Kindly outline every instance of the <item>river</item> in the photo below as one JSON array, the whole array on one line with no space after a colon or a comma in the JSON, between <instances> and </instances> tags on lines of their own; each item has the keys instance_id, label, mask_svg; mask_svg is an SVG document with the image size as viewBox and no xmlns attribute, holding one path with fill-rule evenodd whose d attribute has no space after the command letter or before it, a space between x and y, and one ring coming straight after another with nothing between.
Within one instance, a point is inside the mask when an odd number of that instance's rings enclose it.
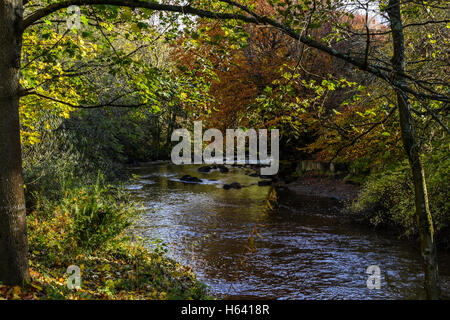
<instances>
[{"instance_id":1,"label":"river","mask_svg":"<svg viewBox=\"0 0 450 320\"><path fill-rule=\"evenodd\" d=\"M177 166L166 163L156 163L130 169L139 179L127 188L144 203L145 211L137 229L144 238L164 242L169 256L193 268L199 279L209 286L212 294L220 298L235 299L420 299L424 297L422 269L418 250L408 242L359 226L343 223L339 215L339 205L331 199L300 196L286 191L280 194L279 209L268 213L266 202L271 187L261 187L256 184L261 178L249 176L249 169L232 167L228 173L213 171L209 173L198 173L198 166ZM449 297L450 271L450 255L440 253L440 269L445 295ZM368 289L366 269L373 265L379 266L381 272L380 289ZM179 178L187 174L202 179L201 184L183 183ZM223 184L237 181L245 188L224 190Z\"/></svg>"}]
</instances>

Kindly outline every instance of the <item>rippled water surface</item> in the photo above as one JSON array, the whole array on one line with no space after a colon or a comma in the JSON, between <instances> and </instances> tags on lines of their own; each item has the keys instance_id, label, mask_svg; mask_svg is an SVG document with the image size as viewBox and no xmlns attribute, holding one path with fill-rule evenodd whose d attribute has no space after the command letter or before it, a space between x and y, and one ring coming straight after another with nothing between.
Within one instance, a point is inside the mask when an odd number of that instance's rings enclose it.
<instances>
[{"instance_id":1,"label":"rippled water surface","mask_svg":"<svg viewBox=\"0 0 450 320\"><path fill-rule=\"evenodd\" d=\"M258 178L248 176L249 169L230 168L230 173L211 172L206 174L197 172L198 166L177 166L160 163L132 169L139 177L138 181L128 188L145 203L146 211L138 230L144 236L150 239L161 239L167 244L168 254L181 262L191 266L200 278L210 287L213 294L223 298L280 299L394 299L423 298L421 265L418 251L408 243L386 235L377 234L369 229L343 223L336 216L339 210L334 200L300 196L286 192L280 194L280 208L273 214L265 214L266 202L271 187L257 187ZM381 290L368 290L366 283L368 276L365 272L369 265L378 265L381 270ZM450 280L450 258L448 254L440 254L440 269L445 294L448 296ZM201 184L183 184L179 178L187 174L203 179ZM241 189L223 190L223 183L239 182L245 187ZM256 250L248 250L249 237L255 229L259 232L253 236Z\"/></svg>"}]
</instances>

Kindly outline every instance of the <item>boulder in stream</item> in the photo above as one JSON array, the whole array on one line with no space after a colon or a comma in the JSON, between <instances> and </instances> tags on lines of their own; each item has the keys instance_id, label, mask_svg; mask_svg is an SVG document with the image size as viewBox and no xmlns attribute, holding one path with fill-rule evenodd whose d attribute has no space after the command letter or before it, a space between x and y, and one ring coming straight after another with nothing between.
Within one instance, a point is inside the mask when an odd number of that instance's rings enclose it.
<instances>
[{"instance_id":1,"label":"boulder in stream","mask_svg":"<svg viewBox=\"0 0 450 320\"><path fill-rule=\"evenodd\" d=\"M201 183L202 181L201 179L194 177L193 177L189 175L186 175L182 177L179 179L183 182L192 183Z\"/></svg>"},{"instance_id":2,"label":"boulder in stream","mask_svg":"<svg viewBox=\"0 0 450 320\"><path fill-rule=\"evenodd\" d=\"M221 173L228 173L229 171L229 170L226 166L222 165L218 165L220 166L217 166Z\"/></svg>"},{"instance_id":3,"label":"boulder in stream","mask_svg":"<svg viewBox=\"0 0 450 320\"><path fill-rule=\"evenodd\" d=\"M198 172L203 173L209 173L212 169L212 167L208 166L202 166L204 167L200 167L198 170Z\"/></svg>"},{"instance_id":4,"label":"boulder in stream","mask_svg":"<svg viewBox=\"0 0 450 320\"><path fill-rule=\"evenodd\" d=\"M242 188L241 184L237 182L234 182L230 184L225 184L223 187L223 189L227 190L232 189L240 189Z\"/></svg>"}]
</instances>

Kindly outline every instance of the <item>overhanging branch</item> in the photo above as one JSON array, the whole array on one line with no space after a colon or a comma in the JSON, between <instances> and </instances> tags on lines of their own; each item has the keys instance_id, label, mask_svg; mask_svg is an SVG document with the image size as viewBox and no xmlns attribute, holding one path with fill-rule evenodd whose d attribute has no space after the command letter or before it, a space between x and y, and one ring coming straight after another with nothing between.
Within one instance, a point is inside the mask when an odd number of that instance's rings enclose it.
<instances>
[{"instance_id":1,"label":"overhanging branch","mask_svg":"<svg viewBox=\"0 0 450 320\"><path fill-rule=\"evenodd\" d=\"M29 92L25 95L34 95L39 97L45 99L58 103L77 109L91 109L108 107L127 108L138 108L147 105L143 103L139 104L121 104L113 103L118 100L118 98L114 99L109 102L101 104L95 105L77 105L64 101L44 95L36 92Z\"/></svg>"},{"instance_id":2,"label":"overhanging branch","mask_svg":"<svg viewBox=\"0 0 450 320\"><path fill-rule=\"evenodd\" d=\"M361 70L372 74L390 84L393 88L414 96L420 99L427 99L449 103L450 97L445 95L437 94L430 94L418 92L412 89L407 84L391 81L390 72L379 67L369 64L363 59L359 59L339 51L327 45L308 36L302 35L298 33L288 26L266 16L259 15L248 8L238 4L238 8L252 15L250 16L243 14L213 12L193 7L189 5L185 6L162 4L155 2L140 0L67 0L48 5L47 7L37 10L24 19L22 26L22 31L37 21L55 12L73 5L83 6L90 5L110 5L134 8L143 8L158 11L162 11L193 15L204 18L223 20L235 20L258 25L267 25L275 28L294 39L298 40L308 46L349 63ZM223 1L236 7L236 2L229 0Z\"/></svg>"}]
</instances>

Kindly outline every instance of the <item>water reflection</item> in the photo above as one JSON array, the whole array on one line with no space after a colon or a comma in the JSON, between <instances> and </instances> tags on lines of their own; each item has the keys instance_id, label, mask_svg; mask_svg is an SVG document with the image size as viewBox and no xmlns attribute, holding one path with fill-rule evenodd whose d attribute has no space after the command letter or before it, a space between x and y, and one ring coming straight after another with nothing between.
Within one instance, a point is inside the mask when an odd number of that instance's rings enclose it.
<instances>
[{"instance_id":1,"label":"water reflection","mask_svg":"<svg viewBox=\"0 0 450 320\"><path fill-rule=\"evenodd\" d=\"M304 197L285 192L280 194L280 206L275 214L264 213L265 204L271 187L257 187L258 178L249 176L249 169L231 168L230 173L211 172L206 174L197 172L198 166L176 166L162 163L133 169L133 173L140 175L139 181L130 189L143 200L146 210L140 229L143 236L152 239L162 239L168 246L169 254L182 263L190 265L215 294L225 298L316 299L390 299L423 298L421 267L418 252L408 244L385 235L381 235L361 227L349 226L335 216L339 209L337 203L332 200ZM378 290L369 290L366 285L367 275L365 271L369 265L378 265L382 272L382 288ZM444 288L447 295L450 279L449 256L440 254L440 267ZM178 179L187 174L202 179L202 184L187 184ZM261 237L254 235L256 253L247 248L249 236L256 227ZM221 186L237 181L245 188L225 190Z\"/></svg>"}]
</instances>

